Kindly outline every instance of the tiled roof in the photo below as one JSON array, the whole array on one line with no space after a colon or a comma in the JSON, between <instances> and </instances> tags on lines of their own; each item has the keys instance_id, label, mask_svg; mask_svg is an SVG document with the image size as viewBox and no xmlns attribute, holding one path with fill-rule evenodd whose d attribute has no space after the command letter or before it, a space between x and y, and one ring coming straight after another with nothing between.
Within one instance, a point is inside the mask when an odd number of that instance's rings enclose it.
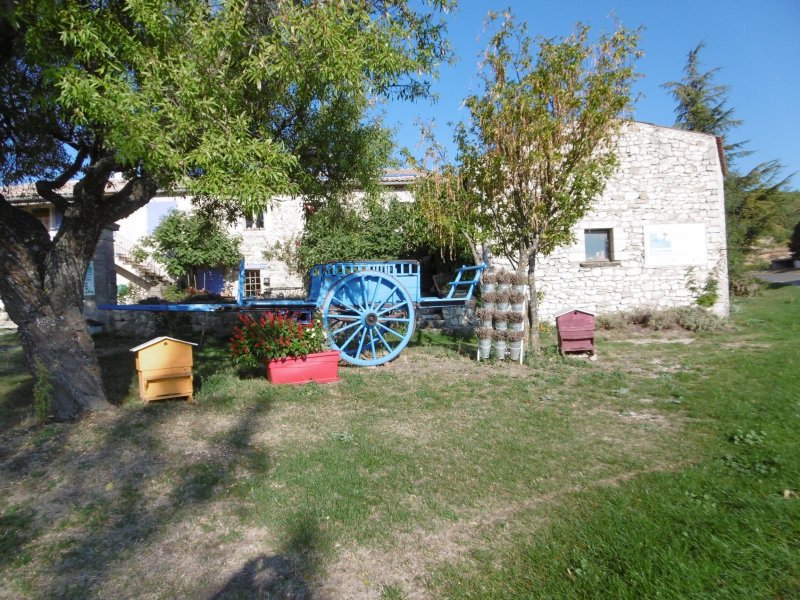
<instances>
[{"instance_id":1,"label":"tiled roof","mask_svg":"<svg viewBox=\"0 0 800 600\"><path fill-rule=\"evenodd\" d=\"M420 175L419 171L408 169L402 169L398 170L386 170L381 178L381 182L387 185L395 185L413 183Z\"/></svg>"},{"instance_id":2,"label":"tiled roof","mask_svg":"<svg viewBox=\"0 0 800 600\"><path fill-rule=\"evenodd\" d=\"M45 201L37 194L35 183L29 182L27 183L0 188L0 192L11 202L24 203ZM68 198L73 195L74 188L79 180L74 179L55 191L61 195ZM125 182L120 176L112 179L106 184L106 192L111 193L115 192L122 188Z\"/></svg>"},{"instance_id":3,"label":"tiled roof","mask_svg":"<svg viewBox=\"0 0 800 600\"><path fill-rule=\"evenodd\" d=\"M44 201L37 193L34 182L0 188L0 192L11 202L20 203L42 202ZM381 182L385 185L403 185L412 183L421 175L418 171L407 169L394 169L385 171L381 178ZM71 180L64 186L56 191L63 196L72 197L74 187L78 180ZM107 192L112 193L118 190L125 184L121 178L114 178L106 184Z\"/></svg>"}]
</instances>

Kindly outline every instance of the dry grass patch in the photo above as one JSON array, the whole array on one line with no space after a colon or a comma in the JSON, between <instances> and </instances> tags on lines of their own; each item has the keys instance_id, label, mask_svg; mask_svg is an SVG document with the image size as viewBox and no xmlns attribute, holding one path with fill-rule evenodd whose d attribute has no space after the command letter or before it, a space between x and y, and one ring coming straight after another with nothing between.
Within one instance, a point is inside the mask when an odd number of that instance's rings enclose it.
<instances>
[{"instance_id":1,"label":"dry grass patch","mask_svg":"<svg viewBox=\"0 0 800 600\"><path fill-rule=\"evenodd\" d=\"M664 411L663 394L644 411L633 391L661 347L597 363L545 356L539 364L477 363L450 350L411 348L384 369L343 369L341 383L325 386L273 387L260 378L242 378L226 366L213 371L198 358L205 375L196 403L166 402L146 406L133 399L115 414L92 418L80 424L6 429L0 442L0 511L5 515L27 506L11 561L0 567L0 593L14 597L119 598L378 597L393 585L424 598L426 573L446 561L463 559L492 539L501 546L506 528L535 528L535 521L546 521L549 506L565 494L615 481L691 454L691 444L676 454L671 447L681 428L679 416Z\"/></svg>"}]
</instances>

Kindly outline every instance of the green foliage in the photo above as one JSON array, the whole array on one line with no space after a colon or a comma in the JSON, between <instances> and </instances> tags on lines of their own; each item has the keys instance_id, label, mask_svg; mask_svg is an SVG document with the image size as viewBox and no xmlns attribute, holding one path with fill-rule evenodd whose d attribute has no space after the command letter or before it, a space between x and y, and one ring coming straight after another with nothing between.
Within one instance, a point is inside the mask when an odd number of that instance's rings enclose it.
<instances>
[{"instance_id":1,"label":"green foliage","mask_svg":"<svg viewBox=\"0 0 800 600\"><path fill-rule=\"evenodd\" d=\"M168 214L159 224L151 235L144 238L140 241L139 247L155 260L164 265L170 275L177 278L191 273L197 267L236 267L239 263L241 255L240 250L241 237L232 236L218 223L210 219L202 212L189 213L175 210Z\"/></svg>"},{"instance_id":2,"label":"green foliage","mask_svg":"<svg viewBox=\"0 0 800 600\"><path fill-rule=\"evenodd\" d=\"M45 422L51 414L52 410L53 390L50 373L42 362L37 357L36 362L34 387L33 391L34 403L34 412L37 419L40 423Z\"/></svg>"},{"instance_id":3,"label":"green foliage","mask_svg":"<svg viewBox=\"0 0 800 600\"><path fill-rule=\"evenodd\" d=\"M482 196L479 206L491 216L491 236L505 257L517 264L529 260L524 254L548 254L556 247L571 241L572 225L588 212L616 165L616 157L606 146L620 122L618 118L630 108L632 84L635 78L633 63L638 55L638 34L621 28L592 42L588 25L577 24L575 33L561 40L528 37L525 25L518 25L510 14L505 14L499 30L491 39L483 72L484 92L464 100L470 115L469 123L456 132L462 174L467 186Z\"/></svg>"},{"instance_id":4,"label":"green foliage","mask_svg":"<svg viewBox=\"0 0 800 600\"><path fill-rule=\"evenodd\" d=\"M327 337L322 325L321 317L317 315L310 324L302 324L295 319L282 313L265 313L257 320L247 314L240 316L241 326L235 327L231 341L231 355L234 363L252 367L257 367L266 361L289 357L302 357L312 353L321 352L327 346Z\"/></svg>"},{"instance_id":5,"label":"green foliage","mask_svg":"<svg viewBox=\"0 0 800 600\"><path fill-rule=\"evenodd\" d=\"M175 284L171 284L166 286L163 290L162 295L163 299L169 302L180 302L186 297L186 293L178 288Z\"/></svg>"},{"instance_id":6,"label":"green foliage","mask_svg":"<svg viewBox=\"0 0 800 600\"><path fill-rule=\"evenodd\" d=\"M684 77L679 81L669 82L661 86L670 90L673 97L676 101L676 126L686 130L703 132L724 138L730 130L740 125L741 121L733 118L734 109L727 106L727 95L730 87L713 83L718 68L701 73L699 54L706 44L702 42L689 52L684 70ZM730 151L739 146L725 146L731 159Z\"/></svg>"},{"instance_id":7,"label":"green foliage","mask_svg":"<svg viewBox=\"0 0 800 600\"><path fill-rule=\"evenodd\" d=\"M415 203L402 202L396 199L370 195L366 197L362 205L356 206L343 202L330 202L308 212L303 236L276 245L264 253L264 258L283 260L297 275L305 275L313 265L342 260L373 260L407 258L419 258L436 252L436 245L427 223Z\"/></svg>"},{"instance_id":8,"label":"green foliage","mask_svg":"<svg viewBox=\"0 0 800 600\"><path fill-rule=\"evenodd\" d=\"M794 228L791 236L789 245L789 249L795 259L800 260L800 222L798 222Z\"/></svg>"},{"instance_id":9,"label":"green foliage","mask_svg":"<svg viewBox=\"0 0 800 600\"><path fill-rule=\"evenodd\" d=\"M725 148L728 171L725 177L725 201L730 287L732 293L750 295L755 288L748 279L744 265L747 256L758 238L781 231L781 223L792 200L784 191L789 179L782 176L783 165L775 160L762 163L745 173L738 172L735 168L736 159L751 153L744 149L742 143L732 143L726 138L729 132L742 122L733 118L733 109L728 107L728 87L712 83L719 68L703 72L700 68L699 53L705 45L701 43L689 53L682 80L665 84L676 101L676 126L693 131L698 131L722 137L725 141Z\"/></svg>"},{"instance_id":10,"label":"green foliage","mask_svg":"<svg viewBox=\"0 0 800 600\"><path fill-rule=\"evenodd\" d=\"M790 240L794 228L800 217L800 191L792 191L788 192L779 192L780 199L778 203L779 207L777 216L768 233L779 243Z\"/></svg>"},{"instance_id":11,"label":"green foliage","mask_svg":"<svg viewBox=\"0 0 800 600\"><path fill-rule=\"evenodd\" d=\"M145 290L133 283L126 284L117 286L117 302L120 304L133 304L144 298L144 294Z\"/></svg>"},{"instance_id":12,"label":"green foliage","mask_svg":"<svg viewBox=\"0 0 800 600\"><path fill-rule=\"evenodd\" d=\"M449 9L449 0L434 0L420 10L410 8L406 0L357 3L248 3L237 0L214 3L186 1L167 9L160 3L120 0L100 5L66 4L55 11L51 5L31 1L19 3L12 18L20 42L15 49L23 62L4 66L26 73L32 81L17 93L27 93L41 120L65 121L81 144L100 139L122 167L155 175L162 187L178 182L217 207L229 209L240 203L247 213L263 208L268 197L301 189L313 195L352 188L353 183L375 178L376 168L388 155L388 136L375 119L365 118L371 95L413 99L428 94L427 74L452 55L444 38L445 26L435 13Z\"/></svg>"},{"instance_id":13,"label":"green foliage","mask_svg":"<svg viewBox=\"0 0 800 600\"><path fill-rule=\"evenodd\" d=\"M709 308L715 305L719 296L718 292L719 282L714 271L709 275L701 286L695 278L695 271L694 267L690 267L687 271L687 287L695 297L695 301L698 306L705 308Z\"/></svg>"}]
</instances>

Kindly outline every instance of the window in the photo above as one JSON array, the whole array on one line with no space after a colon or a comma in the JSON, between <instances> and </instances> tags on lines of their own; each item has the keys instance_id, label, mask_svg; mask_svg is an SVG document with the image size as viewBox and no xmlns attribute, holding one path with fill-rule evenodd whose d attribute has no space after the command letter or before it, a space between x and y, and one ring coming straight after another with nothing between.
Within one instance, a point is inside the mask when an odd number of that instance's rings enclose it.
<instances>
[{"instance_id":1,"label":"window","mask_svg":"<svg viewBox=\"0 0 800 600\"><path fill-rule=\"evenodd\" d=\"M588 261L612 261L613 238L611 229L588 229L584 231L585 243L585 259Z\"/></svg>"},{"instance_id":2,"label":"window","mask_svg":"<svg viewBox=\"0 0 800 600\"><path fill-rule=\"evenodd\" d=\"M264 229L264 215L262 211L252 216L246 217L245 224L246 229Z\"/></svg>"},{"instance_id":3,"label":"window","mask_svg":"<svg viewBox=\"0 0 800 600\"><path fill-rule=\"evenodd\" d=\"M262 291L261 284L261 274L260 270L245 270L244 285L244 297L255 297L260 295Z\"/></svg>"}]
</instances>

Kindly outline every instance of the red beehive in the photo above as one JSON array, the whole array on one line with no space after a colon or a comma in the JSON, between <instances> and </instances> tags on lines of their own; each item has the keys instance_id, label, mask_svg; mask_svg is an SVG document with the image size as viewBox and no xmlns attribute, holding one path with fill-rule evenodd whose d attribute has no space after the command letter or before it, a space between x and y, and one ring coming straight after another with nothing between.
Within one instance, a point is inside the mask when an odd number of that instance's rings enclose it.
<instances>
[{"instance_id":1,"label":"red beehive","mask_svg":"<svg viewBox=\"0 0 800 600\"><path fill-rule=\"evenodd\" d=\"M595 353L594 343L596 324L595 314L586 310L574 309L569 309L556 315L556 321L558 334L559 348L560 352L586 352Z\"/></svg>"}]
</instances>

